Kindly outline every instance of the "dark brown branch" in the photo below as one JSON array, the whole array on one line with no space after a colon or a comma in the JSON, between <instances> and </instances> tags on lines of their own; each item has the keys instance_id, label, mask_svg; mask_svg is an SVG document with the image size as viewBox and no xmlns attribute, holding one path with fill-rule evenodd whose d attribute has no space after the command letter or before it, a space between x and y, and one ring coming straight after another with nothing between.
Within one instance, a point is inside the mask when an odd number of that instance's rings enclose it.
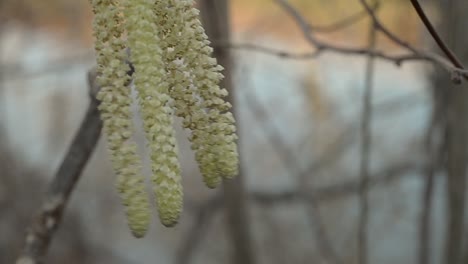
<instances>
[{"instance_id":1,"label":"dark brown branch","mask_svg":"<svg viewBox=\"0 0 468 264\"><path fill-rule=\"evenodd\" d=\"M423 23L439 47L442 51L453 64L456 68L464 69L464 67L457 57L444 42L435 29L417 0L411 0L411 2L415 10Z\"/></svg>"},{"instance_id":2,"label":"dark brown branch","mask_svg":"<svg viewBox=\"0 0 468 264\"><path fill-rule=\"evenodd\" d=\"M44 263L44 258L48 250L51 241L62 219L65 208L74 188L80 177L98 141L102 127L102 122L97 108L98 102L95 98L98 88L95 79L95 73L90 73L88 77L90 89L90 101L86 115L66 155L49 187L39 213L27 231L25 242L22 252L17 261L17 264L29 264Z\"/></svg>"}]
</instances>

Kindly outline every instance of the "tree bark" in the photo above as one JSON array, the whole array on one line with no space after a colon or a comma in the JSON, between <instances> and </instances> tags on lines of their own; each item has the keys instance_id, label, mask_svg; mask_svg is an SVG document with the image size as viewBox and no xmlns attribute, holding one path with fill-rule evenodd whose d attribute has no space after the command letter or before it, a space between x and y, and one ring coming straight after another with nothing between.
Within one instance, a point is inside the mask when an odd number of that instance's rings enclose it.
<instances>
[{"instance_id":1,"label":"tree bark","mask_svg":"<svg viewBox=\"0 0 468 264\"><path fill-rule=\"evenodd\" d=\"M244 176L242 166L240 167L239 174L235 179L223 182L227 226L231 239L233 250L232 263L236 263L251 264L255 263L249 226L249 220L246 195L243 180ZM218 41L229 42L230 34L229 0L201 0L199 6L201 11L202 21L207 34L212 42ZM219 64L225 68L223 73L225 77L221 85L229 91L229 95L227 99L234 106L232 111L235 112L235 91L232 81L232 62L229 50L221 47L214 47L214 55L217 59Z\"/></svg>"}]
</instances>

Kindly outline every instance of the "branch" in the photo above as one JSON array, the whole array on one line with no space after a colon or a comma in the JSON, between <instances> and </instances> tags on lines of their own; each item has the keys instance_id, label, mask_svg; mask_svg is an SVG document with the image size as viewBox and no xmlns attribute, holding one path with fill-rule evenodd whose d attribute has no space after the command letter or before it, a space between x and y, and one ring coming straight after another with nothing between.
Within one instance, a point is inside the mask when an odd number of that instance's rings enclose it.
<instances>
[{"instance_id":1,"label":"branch","mask_svg":"<svg viewBox=\"0 0 468 264\"><path fill-rule=\"evenodd\" d=\"M429 20L424 11L417 0L411 0L411 2L415 10L425 26L439 47L442 51L457 68L464 69L464 67L457 57L444 42L435 29Z\"/></svg>"},{"instance_id":2,"label":"branch","mask_svg":"<svg viewBox=\"0 0 468 264\"><path fill-rule=\"evenodd\" d=\"M88 74L88 79L90 91L90 101L86 115L68 151L48 189L39 214L27 230L24 247L21 254L17 260L16 264L33 264L44 263L44 258L48 250L51 241L62 219L63 214L68 201L78 180L98 141L102 127L102 122L97 108L98 102L95 96L99 89L95 81L96 77L95 71Z\"/></svg>"},{"instance_id":3,"label":"branch","mask_svg":"<svg viewBox=\"0 0 468 264\"><path fill-rule=\"evenodd\" d=\"M375 70L375 61L373 56L369 56L366 65L365 80L365 84L363 96L362 116L361 125L361 150L360 173L360 193L359 191L360 213L358 223L358 263L363 264L368 264L368 244L367 233L369 217L368 185L369 179L370 154L372 143L371 127L372 113L372 105L373 85ZM377 25L373 20L369 35L369 50L374 50L377 43Z\"/></svg>"},{"instance_id":4,"label":"branch","mask_svg":"<svg viewBox=\"0 0 468 264\"><path fill-rule=\"evenodd\" d=\"M416 49L406 42L400 39L383 26L376 16L373 10L365 0L360 0L372 20L376 25L377 29L398 45L410 51L408 53L401 55L392 55L376 50L370 50L366 47L360 48L353 48L341 46L332 43L320 41L309 29L309 25L297 9L292 6L287 0L274 0L296 23L299 27L306 41L312 46L316 48L316 53L320 53L324 51L329 51L342 54L351 55L364 55L371 56L395 63L398 66L407 61L426 61L442 67L450 73L454 83L460 82L460 76L468 76L468 71L454 66L450 61L437 54Z\"/></svg>"},{"instance_id":5,"label":"branch","mask_svg":"<svg viewBox=\"0 0 468 264\"><path fill-rule=\"evenodd\" d=\"M236 263L253 264L257 263L255 253L252 246L251 228L248 209L248 205L245 193L243 167L241 163L239 167L239 172L236 178L228 181L224 180L223 185L226 219L226 228L229 233L232 247L232 255L231 262ZM230 20L229 13L230 0L205 0L200 2L201 19L208 37L212 39L222 39L228 41L230 40ZM236 103L235 99L236 89L232 80L232 58L229 50L215 48L213 54L217 60L224 68L224 78L220 84L230 93L225 99L233 105L232 112L236 118ZM238 152L242 153L241 148Z\"/></svg>"},{"instance_id":6,"label":"branch","mask_svg":"<svg viewBox=\"0 0 468 264\"><path fill-rule=\"evenodd\" d=\"M213 42L213 46L219 48L225 48L239 50L244 50L248 51L257 52L282 58L297 60L305 60L317 58L318 54L316 51L313 52L293 53L289 51L285 50L267 47L251 43L232 43L221 40L216 40Z\"/></svg>"},{"instance_id":7,"label":"branch","mask_svg":"<svg viewBox=\"0 0 468 264\"><path fill-rule=\"evenodd\" d=\"M381 23L376 14L369 4L368 4L366 0L360 0L361 3L363 7L364 7L372 21L372 22L377 30L384 34L385 36L398 45L416 54L419 54L419 51L415 48L411 46L411 45L394 34Z\"/></svg>"},{"instance_id":8,"label":"branch","mask_svg":"<svg viewBox=\"0 0 468 264\"><path fill-rule=\"evenodd\" d=\"M440 102L437 102L438 98L437 99L434 94L434 103L431 120L427 130L425 141L425 149L427 157L427 167L424 172L428 176L425 180L423 190L421 196L421 207L419 235L418 262L420 264L426 264L430 263L431 241L432 241L431 226L432 204L434 192L435 179L436 173L438 168L443 167L442 165L444 144L440 142L436 142L435 137L439 134L443 124L442 120L443 114L443 108Z\"/></svg>"},{"instance_id":9,"label":"branch","mask_svg":"<svg viewBox=\"0 0 468 264\"><path fill-rule=\"evenodd\" d=\"M248 196L250 200L261 205L268 206L273 206L280 203L307 203L326 202L341 198L346 198L360 192L360 181L353 180L359 176L353 176L352 179L339 183L330 186L317 188L310 190L305 189L301 190L289 190L278 192L269 193L261 192L250 192ZM188 264L196 248L204 237L206 227L215 213L223 207L223 201L221 195L216 195L199 205L190 205L189 208L196 208L196 220L179 248L178 255L175 263L180 264ZM422 176L415 173L422 172L421 165L415 163L408 162L398 165L393 165L370 177L369 184L369 188L389 183L396 180L406 177L408 173L412 173L411 176ZM318 232L322 235L325 233Z\"/></svg>"},{"instance_id":10,"label":"branch","mask_svg":"<svg viewBox=\"0 0 468 264\"><path fill-rule=\"evenodd\" d=\"M185 264L189 263L192 258L193 254L198 246L200 245L202 240L206 234L207 228L211 219L212 219L217 210L223 206L223 202L222 195L218 194L208 200L198 207L196 214L196 218L192 226L186 236L182 241L182 243L179 247L175 262L177 264Z\"/></svg>"},{"instance_id":11,"label":"branch","mask_svg":"<svg viewBox=\"0 0 468 264\"><path fill-rule=\"evenodd\" d=\"M302 191L295 189L276 192L261 192L255 191L248 194L249 199L256 203L266 206L271 206L280 203L308 202L311 198L321 202L328 202L358 194L360 191L360 183L358 175L349 176L350 180L345 181L328 186L315 188ZM391 165L374 174L369 177L368 188L374 188L407 177L422 177L422 173L426 170L427 165L417 163L415 162L407 161L403 163ZM222 208L223 203L215 200L221 200L220 196L215 196L200 205L193 205L189 208L196 207L207 209L205 207L209 208L214 211Z\"/></svg>"},{"instance_id":12,"label":"branch","mask_svg":"<svg viewBox=\"0 0 468 264\"><path fill-rule=\"evenodd\" d=\"M328 25L321 25L323 26L315 25L311 25L309 22L308 27L311 32L312 31L322 33L329 33L334 32L353 25L363 19L367 17L367 10L363 10L359 12L358 12ZM380 3L379 2L375 2L375 3L371 8L371 10L375 11L380 7Z\"/></svg>"},{"instance_id":13,"label":"branch","mask_svg":"<svg viewBox=\"0 0 468 264\"><path fill-rule=\"evenodd\" d=\"M275 56L282 58L303 60L306 59L314 59L320 53L316 52L294 53L283 50L266 47L250 43L231 43L221 40L214 40L213 46L221 48L237 49L253 51ZM363 10L353 14L340 20L334 22L328 25L315 25L307 24L308 31L313 32L327 33L331 33L351 26L363 19L367 14L367 10ZM377 10L380 6L378 2L373 6L372 5L371 10Z\"/></svg>"},{"instance_id":14,"label":"branch","mask_svg":"<svg viewBox=\"0 0 468 264\"><path fill-rule=\"evenodd\" d=\"M271 193L253 192L248 196L255 202L265 205L273 205L279 203L302 202L308 202L311 198L321 202L326 202L341 198L345 198L360 193L360 181L353 179L328 186L310 189L299 192L297 190L293 190ZM421 176L415 173L422 172L421 165L413 162L407 162L402 164L390 166L375 174L369 177L368 188L376 187L380 185L387 184L396 180L406 177L408 173L412 173L411 176ZM359 178L358 175L349 178Z\"/></svg>"},{"instance_id":15,"label":"branch","mask_svg":"<svg viewBox=\"0 0 468 264\"><path fill-rule=\"evenodd\" d=\"M267 128L269 129L264 128L267 135L267 139L287 169L289 171L299 177L299 182L297 188L296 193L309 193L313 194L313 190L307 190L307 185L304 180L310 175L309 171L302 171L293 152L288 147L282 138L279 132L275 127ZM319 206L313 195L307 200L306 208L312 229L314 229L314 235L318 246L322 256L328 262L337 264L341 263L337 255L334 251L332 244L326 233L325 227L322 221L319 210ZM261 120L265 120L269 118L268 111L260 104L251 98L253 97L246 93L245 98L248 107L252 112L258 123L262 123Z\"/></svg>"}]
</instances>

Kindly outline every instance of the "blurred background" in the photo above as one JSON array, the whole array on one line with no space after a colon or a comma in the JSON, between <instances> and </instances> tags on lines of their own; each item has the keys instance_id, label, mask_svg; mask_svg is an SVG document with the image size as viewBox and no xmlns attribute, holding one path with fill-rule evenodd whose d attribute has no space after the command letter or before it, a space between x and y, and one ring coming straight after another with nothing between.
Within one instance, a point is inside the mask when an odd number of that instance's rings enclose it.
<instances>
[{"instance_id":1,"label":"blurred background","mask_svg":"<svg viewBox=\"0 0 468 264\"><path fill-rule=\"evenodd\" d=\"M359 263L359 229L362 218L363 185L368 191L368 219L366 229L368 263L467 263L464 226L466 154L466 117L464 85L453 86L448 72L425 62L405 62L400 66L378 59L373 63L371 108L363 111L366 80L369 76L368 57L324 52L314 58L293 58L249 48L253 45L296 54L315 50L304 38L301 30L286 12L272 0L235 0L230 3L233 66L231 70L239 128L243 186L246 199L250 250L254 260L239 263ZM86 73L94 64L91 9L87 0L2 0L0 4L0 199L0 263L14 263L24 241L25 230L39 209L43 195L84 116L88 103ZM154 215L150 231L144 239L134 239L128 229L123 210L116 192L104 140L101 140L77 186L47 257L47 263L231 263L234 250L225 207L218 202L224 189L210 190L204 186L184 131L177 127L185 193L185 209L179 225L169 229L162 226ZM358 0L291 0L290 2L314 28L316 36L322 41L348 47L368 47L371 22ZM467 0L420 1L431 19L438 26L442 36L462 60L468 63L468 17L459 10L468 10ZM408 0L383 0L376 13L383 25L401 39L420 49L437 51ZM389 54L403 54L404 49L378 33L375 47ZM344 20L346 25L333 26Z\"/></svg>"}]
</instances>

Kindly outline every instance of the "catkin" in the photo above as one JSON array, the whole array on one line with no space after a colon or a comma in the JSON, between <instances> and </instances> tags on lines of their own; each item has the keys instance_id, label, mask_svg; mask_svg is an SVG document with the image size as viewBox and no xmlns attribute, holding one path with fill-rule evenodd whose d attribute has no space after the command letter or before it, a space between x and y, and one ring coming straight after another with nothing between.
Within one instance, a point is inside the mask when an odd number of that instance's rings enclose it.
<instances>
[{"instance_id":1,"label":"catkin","mask_svg":"<svg viewBox=\"0 0 468 264\"><path fill-rule=\"evenodd\" d=\"M99 109L104 126L104 131L107 136L108 146L114 171L117 175L117 187L126 210L129 226L133 234L137 237L144 236L148 228L150 220L149 203L143 182L143 178L140 174L141 168L141 163L136 151L136 144L132 140L133 131L132 124L130 88L126 85L129 79L127 75L128 67L125 63L125 47L122 37L123 31L120 13L120 7L116 1L104 0L93 0L92 4L95 15L93 24L96 41L95 47L98 67L98 81L101 87L97 97L100 101Z\"/></svg>"},{"instance_id":2,"label":"catkin","mask_svg":"<svg viewBox=\"0 0 468 264\"><path fill-rule=\"evenodd\" d=\"M138 156L136 144L132 140L133 135L130 88L131 83L127 61L133 66L132 76L133 84L137 93L137 99L150 154L152 174L151 180L161 223L166 226L174 226L180 217L182 210L183 195L177 145L173 123L173 116L181 117L183 126L191 132L189 139L205 183L210 188L215 188L223 178L229 179L237 175L239 161L236 142L237 138L234 117L230 111L231 105L223 99L229 94L220 85L223 78L222 68L212 56L212 48L199 19L199 11L193 7L193 0L91 0L95 17L93 25L99 77L100 91L97 98L102 102L99 107L114 171L117 176L117 187L125 207L130 228L136 237L142 237L148 228L150 217L149 203L141 172L141 160ZM126 55L125 49L130 49L130 58Z\"/></svg>"}]
</instances>

